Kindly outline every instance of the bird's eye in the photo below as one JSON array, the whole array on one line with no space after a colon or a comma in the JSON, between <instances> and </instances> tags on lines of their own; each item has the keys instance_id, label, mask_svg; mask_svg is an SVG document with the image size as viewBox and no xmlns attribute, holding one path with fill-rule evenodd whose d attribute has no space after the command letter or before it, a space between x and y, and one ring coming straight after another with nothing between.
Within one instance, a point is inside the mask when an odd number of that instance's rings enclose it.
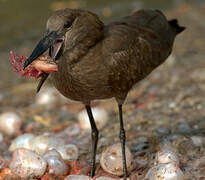
<instances>
[{"instance_id":1,"label":"bird's eye","mask_svg":"<svg viewBox=\"0 0 205 180\"><path fill-rule=\"evenodd\" d=\"M66 21L65 25L64 23L64 28L69 28L71 26L71 22L70 21Z\"/></svg>"}]
</instances>

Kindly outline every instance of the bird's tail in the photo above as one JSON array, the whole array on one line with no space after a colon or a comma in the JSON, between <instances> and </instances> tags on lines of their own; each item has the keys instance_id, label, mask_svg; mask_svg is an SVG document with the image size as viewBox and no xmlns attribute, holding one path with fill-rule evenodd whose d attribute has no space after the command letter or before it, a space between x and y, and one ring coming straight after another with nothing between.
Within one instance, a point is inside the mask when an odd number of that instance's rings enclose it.
<instances>
[{"instance_id":1,"label":"bird's tail","mask_svg":"<svg viewBox=\"0 0 205 180\"><path fill-rule=\"evenodd\" d=\"M168 21L170 25L177 34L178 34L185 30L186 28L187 27L179 26L177 19L173 19Z\"/></svg>"}]
</instances>

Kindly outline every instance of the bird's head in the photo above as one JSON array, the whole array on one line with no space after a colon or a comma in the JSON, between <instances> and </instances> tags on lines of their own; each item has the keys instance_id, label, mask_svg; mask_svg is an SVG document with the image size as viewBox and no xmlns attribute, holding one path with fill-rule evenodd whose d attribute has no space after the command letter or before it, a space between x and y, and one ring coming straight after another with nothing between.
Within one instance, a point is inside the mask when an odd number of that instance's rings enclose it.
<instances>
[{"instance_id":1,"label":"bird's head","mask_svg":"<svg viewBox=\"0 0 205 180\"><path fill-rule=\"evenodd\" d=\"M49 49L49 56L54 60L59 59L62 54L67 51L71 51L78 46L82 45L88 48L102 38L103 34L103 29L104 25L98 18L96 15L88 11L80 10L68 9L65 9L54 12L52 16L50 16L47 22L46 29L46 33L36 46L31 54L27 60L24 64L24 69L36 59Z\"/></svg>"}]
</instances>

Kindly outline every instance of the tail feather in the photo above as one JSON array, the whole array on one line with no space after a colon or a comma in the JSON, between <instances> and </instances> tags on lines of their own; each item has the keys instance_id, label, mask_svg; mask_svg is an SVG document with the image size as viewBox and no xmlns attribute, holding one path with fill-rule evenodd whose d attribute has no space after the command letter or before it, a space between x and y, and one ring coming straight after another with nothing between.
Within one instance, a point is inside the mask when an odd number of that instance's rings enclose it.
<instances>
[{"instance_id":1,"label":"tail feather","mask_svg":"<svg viewBox=\"0 0 205 180\"><path fill-rule=\"evenodd\" d=\"M179 25L177 20L175 19L170 20L168 21L170 25L176 32L178 34L185 30L186 28L187 27L179 26Z\"/></svg>"}]
</instances>

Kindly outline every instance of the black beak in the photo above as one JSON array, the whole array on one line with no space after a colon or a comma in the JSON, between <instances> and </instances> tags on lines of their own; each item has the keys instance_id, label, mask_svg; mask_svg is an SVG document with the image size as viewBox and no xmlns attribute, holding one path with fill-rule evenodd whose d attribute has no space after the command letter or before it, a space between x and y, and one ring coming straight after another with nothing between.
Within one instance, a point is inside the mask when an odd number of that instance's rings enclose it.
<instances>
[{"instance_id":1,"label":"black beak","mask_svg":"<svg viewBox=\"0 0 205 180\"><path fill-rule=\"evenodd\" d=\"M58 37L58 35L56 31L50 31L52 32L47 32L45 35L39 42L36 46L35 48L28 59L27 59L25 63L24 62L23 70L36 59L44 53L47 49L53 45L55 41Z\"/></svg>"}]
</instances>

